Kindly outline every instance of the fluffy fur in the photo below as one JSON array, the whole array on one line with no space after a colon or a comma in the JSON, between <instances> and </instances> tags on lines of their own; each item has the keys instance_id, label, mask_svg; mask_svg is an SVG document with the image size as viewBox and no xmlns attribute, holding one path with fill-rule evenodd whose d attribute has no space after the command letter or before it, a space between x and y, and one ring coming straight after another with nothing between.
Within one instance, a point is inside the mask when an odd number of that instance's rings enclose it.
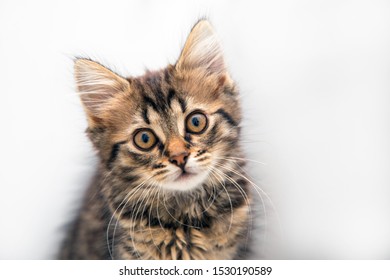
<instances>
[{"instance_id":1,"label":"fluffy fur","mask_svg":"<svg viewBox=\"0 0 390 280\"><path fill-rule=\"evenodd\" d=\"M177 63L159 71L146 73L139 77L122 77L94 61L80 58L75 61L75 75L76 83L88 120L87 133L100 157L100 165L97 177L89 189L79 215L70 230L60 255L64 259L229 259L242 258L248 247L251 221L250 212L251 196L243 168L243 156L239 146L241 116L238 91L227 71L220 45L208 20L200 20L190 33ZM135 134L144 128L154 133L157 143L149 151L142 150L134 142ZM187 126L187 118L194 112L200 112L207 117L207 126L202 133L191 133Z\"/></svg>"}]
</instances>

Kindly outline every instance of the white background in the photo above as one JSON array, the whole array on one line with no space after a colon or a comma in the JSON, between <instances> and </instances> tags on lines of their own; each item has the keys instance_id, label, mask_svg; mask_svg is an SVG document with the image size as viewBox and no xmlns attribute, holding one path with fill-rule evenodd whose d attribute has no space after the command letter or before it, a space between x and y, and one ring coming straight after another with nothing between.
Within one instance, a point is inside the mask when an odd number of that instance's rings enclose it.
<instances>
[{"instance_id":1,"label":"white background","mask_svg":"<svg viewBox=\"0 0 390 280\"><path fill-rule=\"evenodd\" d=\"M244 119L243 127L244 145L248 158L266 164L251 163L248 168L258 184L270 195L279 215L282 230L275 230L283 239L267 242L268 250L262 242L255 244L255 257L276 258L390 259L390 5L389 1L171 1L29 1L1 0L0 9L0 259L43 259L54 258L64 231L63 227L75 214L83 192L94 172L96 159L84 133L86 122L78 97L74 91L72 60L73 56L86 56L96 59L124 75L141 75L146 68L157 69L175 61L191 27L201 15L209 17L221 39L231 74L241 88ZM268 214L276 212L267 204Z\"/></svg>"}]
</instances>

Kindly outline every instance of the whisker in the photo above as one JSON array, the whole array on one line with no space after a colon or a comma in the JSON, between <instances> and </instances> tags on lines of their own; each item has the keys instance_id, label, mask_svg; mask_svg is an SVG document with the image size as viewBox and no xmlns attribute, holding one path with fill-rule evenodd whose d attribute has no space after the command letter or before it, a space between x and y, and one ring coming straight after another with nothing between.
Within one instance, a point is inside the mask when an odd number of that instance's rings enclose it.
<instances>
[{"instance_id":1,"label":"whisker","mask_svg":"<svg viewBox=\"0 0 390 280\"><path fill-rule=\"evenodd\" d=\"M149 229L150 235L151 233L152 234L151 230L150 225L150 213L151 205L149 205L149 201L152 197L153 191L154 190L153 187L155 184L156 183L152 183L152 185L150 185L150 190L146 193L147 195L147 199L145 203L144 202L144 207L142 210L140 219L145 213L146 206L149 206L149 218L147 221L147 225ZM143 234L143 239L144 243L146 243L145 236L145 234ZM157 247L154 243L154 240L152 235L151 236L151 240L152 238L153 244L155 245L156 249ZM145 230L143 229L141 229L141 232L145 233ZM144 201L140 202L143 203L143 202ZM156 194L156 191L155 192Z\"/></svg>"},{"instance_id":2,"label":"whisker","mask_svg":"<svg viewBox=\"0 0 390 280\"><path fill-rule=\"evenodd\" d=\"M233 211L233 207L231 199L229 194L225 186L225 183L223 182L223 178L222 176L222 181L220 181L221 185L225 191L229 200L231 213L231 217L229 226L228 230L228 234L230 232L232 224L233 224L233 215L234 217ZM210 167L210 169L211 173L215 175L215 169L212 167ZM217 177L216 178L219 182L219 179Z\"/></svg>"},{"instance_id":3,"label":"whisker","mask_svg":"<svg viewBox=\"0 0 390 280\"><path fill-rule=\"evenodd\" d=\"M163 204L165 208L168 215L176 222L181 225L192 228L198 229L198 227L183 223L177 219L172 215L167 207L166 202L165 204L166 200L165 192L162 189L163 200Z\"/></svg>"},{"instance_id":4,"label":"whisker","mask_svg":"<svg viewBox=\"0 0 390 280\"><path fill-rule=\"evenodd\" d=\"M126 206L131 197L148 181L151 177L149 177L134 188L129 192L115 210L112 215L108 224L106 232L106 237L109 253L112 260L114 255L113 253L115 238L116 229L118 222L118 218L117 220L114 228L111 247L113 249L110 249L109 238L109 232L112 221L115 216L116 212L117 212L125 200L127 200L123 207L122 208L119 217L122 215L123 210Z\"/></svg>"},{"instance_id":5,"label":"whisker","mask_svg":"<svg viewBox=\"0 0 390 280\"><path fill-rule=\"evenodd\" d=\"M245 158L237 157L215 157L219 159L234 161L236 160L240 160L245 161L252 162L264 165L268 165L267 163L254 160Z\"/></svg>"},{"instance_id":6,"label":"whisker","mask_svg":"<svg viewBox=\"0 0 390 280\"><path fill-rule=\"evenodd\" d=\"M238 190L244 199L247 206L248 206L250 219L247 234L246 241L245 245L247 246L249 242L249 239L251 235L251 231L253 224L253 218L251 204L249 200L249 198L244 189L231 177L221 171L220 172L217 168L215 171L219 172L219 173L233 184Z\"/></svg>"},{"instance_id":7,"label":"whisker","mask_svg":"<svg viewBox=\"0 0 390 280\"><path fill-rule=\"evenodd\" d=\"M211 203L201 212L202 214L208 211L212 206L215 201L215 200L217 196L217 192L216 185L213 179L209 173L211 172L209 169L209 172L207 176L210 181L211 185L212 185L213 189L212 193L211 193L209 198L206 200ZM212 201L210 202L210 201L212 197Z\"/></svg>"},{"instance_id":8,"label":"whisker","mask_svg":"<svg viewBox=\"0 0 390 280\"><path fill-rule=\"evenodd\" d=\"M256 188L262 192L265 196L271 205L277 216L279 216L276 207L274 205L272 200L268 194L259 186L251 180L244 175L240 173L238 173L234 170L229 170L245 179L246 180ZM237 166L243 170L240 166L236 163ZM226 169L226 166L223 167Z\"/></svg>"},{"instance_id":9,"label":"whisker","mask_svg":"<svg viewBox=\"0 0 390 280\"><path fill-rule=\"evenodd\" d=\"M113 258L113 254L110 248L109 235L110 235L109 232L111 225L112 221L114 218L116 213L121 206L127 198L129 196L133 193L133 191L135 192L139 186L138 186L133 189L126 195L122 201L115 210L112 215L109 221L106 232L106 239L108 247L108 249L111 259L115 259ZM114 228L113 239L115 238L115 230ZM113 242L111 245L113 246Z\"/></svg>"},{"instance_id":10,"label":"whisker","mask_svg":"<svg viewBox=\"0 0 390 280\"><path fill-rule=\"evenodd\" d=\"M160 194L161 192L163 196L162 190L158 185L158 191L157 206L156 213L157 211L157 218L161 228L164 232L166 232L163 226L162 225L159 215L159 208L160 198Z\"/></svg>"},{"instance_id":11,"label":"whisker","mask_svg":"<svg viewBox=\"0 0 390 280\"><path fill-rule=\"evenodd\" d=\"M126 201L126 202L122 208L119 214L119 215L118 219L117 219L114 227L112 243L112 254L114 255L115 241L115 237L116 231L120 218L122 215L123 210L126 208L127 204L136 193L142 188L143 184L137 188L137 189Z\"/></svg>"},{"instance_id":12,"label":"whisker","mask_svg":"<svg viewBox=\"0 0 390 280\"><path fill-rule=\"evenodd\" d=\"M142 213L140 213L140 212L142 205L146 197L149 192L149 188L144 188L142 192L135 203L136 206L137 204L137 210L132 212L131 220L132 222L132 226L130 226L129 230L130 238L131 236L132 245L135 253L136 251L137 255L137 258L140 259L142 258L136 249L134 238L135 236L135 229L137 217L139 212L140 214L140 218L142 219ZM141 200L139 199L142 199L140 203L137 203Z\"/></svg>"},{"instance_id":13,"label":"whisker","mask_svg":"<svg viewBox=\"0 0 390 280\"><path fill-rule=\"evenodd\" d=\"M148 224L149 232L153 243L155 247L160 253L161 255L161 251L160 249L155 242L151 228L150 219L151 221L151 213L152 207L150 207L149 210L149 214L148 218L149 216ZM153 198L151 203L153 206L154 200L156 198L157 194L159 191L159 189L154 186L157 184L153 184L153 186L152 186L154 189L155 190Z\"/></svg>"},{"instance_id":14,"label":"whisker","mask_svg":"<svg viewBox=\"0 0 390 280\"><path fill-rule=\"evenodd\" d=\"M246 180L253 186L255 190L259 193L259 191L266 197L270 204L276 216L279 232L282 233L282 228L278 212L272 200L268 194L259 186L256 184L251 180L244 175L232 169L229 169L225 166L220 166L223 168L236 174ZM262 201L263 207L263 211L265 211L265 204L263 200L261 195L259 194L260 197ZM264 212L265 217L267 217L266 212ZM266 237L267 233L265 230L265 239ZM265 227L266 225L267 218L265 221Z\"/></svg>"}]
</instances>

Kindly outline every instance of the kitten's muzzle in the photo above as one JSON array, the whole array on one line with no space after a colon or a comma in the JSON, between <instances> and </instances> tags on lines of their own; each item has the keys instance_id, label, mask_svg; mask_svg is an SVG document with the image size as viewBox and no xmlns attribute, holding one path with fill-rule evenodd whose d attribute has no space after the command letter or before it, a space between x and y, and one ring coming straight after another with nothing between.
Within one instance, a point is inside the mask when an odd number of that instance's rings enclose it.
<instances>
[{"instance_id":1,"label":"kitten's muzzle","mask_svg":"<svg viewBox=\"0 0 390 280\"><path fill-rule=\"evenodd\" d=\"M183 172L185 172L185 166L187 162L189 155L190 154L186 151L183 151L177 154L174 154L170 156L169 161L170 162L175 165L182 169Z\"/></svg>"},{"instance_id":2,"label":"kitten's muzzle","mask_svg":"<svg viewBox=\"0 0 390 280\"><path fill-rule=\"evenodd\" d=\"M189 152L184 141L179 137L173 137L169 142L168 146L169 162L176 165L177 166L182 169L183 173L185 172L185 166L187 162L190 153Z\"/></svg>"}]
</instances>

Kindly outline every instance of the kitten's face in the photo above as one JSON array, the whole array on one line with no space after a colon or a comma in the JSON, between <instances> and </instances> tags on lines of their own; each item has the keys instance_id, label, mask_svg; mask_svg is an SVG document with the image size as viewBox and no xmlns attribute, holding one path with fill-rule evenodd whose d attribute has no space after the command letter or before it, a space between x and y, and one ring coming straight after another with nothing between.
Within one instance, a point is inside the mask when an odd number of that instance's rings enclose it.
<instances>
[{"instance_id":1,"label":"kitten's face","mask_svg":"<svg viewBox=\"0 0 390 280\"><path fill-rule=\"evenodd\" d=\"M147 185L161 187L167 190L184 191L195 189L211 178L218 180L221 176L220 162L227 156L231 156L237 145L239 131L238 126L240 119L239 105L234 85L226 71L220 48L209 24L205 21L201 21L194 28L188 38L177 64L157 72L148 72L142 77L124 79L93 61L82 59L76 60L76 80L88 118L91 138L98 150L108 170L119 171L121 177Z\"/></svg>"}]
</instances>

